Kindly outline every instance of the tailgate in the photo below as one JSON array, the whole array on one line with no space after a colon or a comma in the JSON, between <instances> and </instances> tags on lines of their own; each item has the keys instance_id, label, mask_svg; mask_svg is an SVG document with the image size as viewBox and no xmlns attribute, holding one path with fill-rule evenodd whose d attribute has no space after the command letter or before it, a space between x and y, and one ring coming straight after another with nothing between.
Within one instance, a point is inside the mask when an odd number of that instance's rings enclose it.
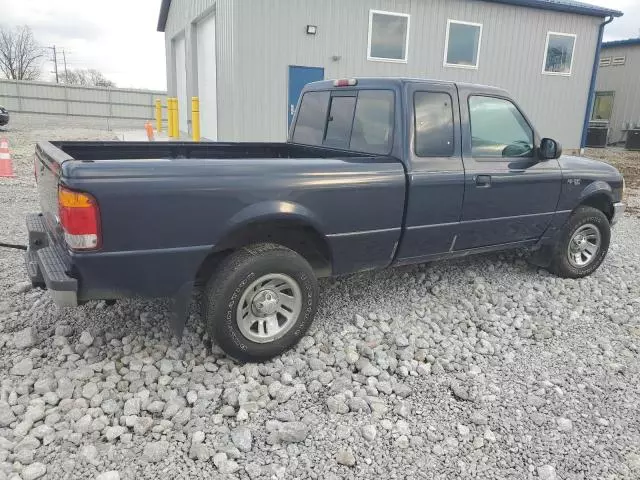
<instances>
[{"instance_id":1,"label":"tailgate","mask_svg":"<svg viewBox=\"0 0 640 480\"><path fill-rule=\"evenodd\" d=\"M49 142L37 142L35 156L34 165L41 211L44 217L46 226L49 231L57 236L61 236L58 214L58 185L60 177L62 163L73 158L53 145Z\"/></svg>"}]
</instances>

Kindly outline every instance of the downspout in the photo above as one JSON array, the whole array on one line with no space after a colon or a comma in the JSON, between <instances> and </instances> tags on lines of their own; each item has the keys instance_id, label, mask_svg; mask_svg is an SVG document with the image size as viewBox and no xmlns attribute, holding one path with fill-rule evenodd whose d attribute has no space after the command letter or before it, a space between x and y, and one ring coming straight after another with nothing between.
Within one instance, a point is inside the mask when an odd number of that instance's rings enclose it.
<instances>
[{"instance_id":1,"label":"downspout","mask_svg":"<svg viewBox=\"0 0 640 480\"><path fill-rule=\"evenodd\" d=\"M588 127L595 97L596 80L598 71L601 48L604 30L605 26L613 21L614 17L611 16L599 26L599 30L598 41L593 65L590 85L587 102L586 110L584 119L582 135L580 147L580 154L583 155L586 142Z\"/></svg>"}]
</instances>

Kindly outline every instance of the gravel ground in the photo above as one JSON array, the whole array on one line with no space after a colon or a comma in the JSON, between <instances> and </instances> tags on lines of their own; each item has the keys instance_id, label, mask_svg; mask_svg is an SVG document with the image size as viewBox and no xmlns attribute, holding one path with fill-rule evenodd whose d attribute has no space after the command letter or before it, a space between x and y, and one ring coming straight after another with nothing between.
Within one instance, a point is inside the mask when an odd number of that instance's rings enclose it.
<instances>
[{"instance_id":1,"label":"gravel ground","mask_svg":"<svg viewBox=\"0 0 640 480\"><path fill-rule=\"evenodd\" d=\"M592 277L576 281L558 279L527 265L520 255L511 253L355 275L321 283L321 305L314 325L295 350L261 365L238 365L225 358L215 346L210 348L195 308L182 342L170 337L166 301L125 300L110 308L100 301L75 309L57 310L46 293L26 284L21 252L0 248L0 478L96 478L102 480L156 478L335 478L640 479L640 321L640 253L637 248L640 220L627 215L615 229L609 257ZM31 162L34 141L39 138L110 138L111 132L66 126L32 129L17 127L7 134L17 166L18 180L0 180L0 241L24 242L23 215L37 209Z\"/></svg>"}]
</instances>

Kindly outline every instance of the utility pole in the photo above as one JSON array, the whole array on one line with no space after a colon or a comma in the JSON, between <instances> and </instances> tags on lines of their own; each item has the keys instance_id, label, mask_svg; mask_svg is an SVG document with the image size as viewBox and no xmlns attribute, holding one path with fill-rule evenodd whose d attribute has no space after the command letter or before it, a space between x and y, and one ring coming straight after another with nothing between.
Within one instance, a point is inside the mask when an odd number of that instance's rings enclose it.
<instances>
[{"instance_id":1,"label":"utility pole","mask_svg":"<svg viewBox=\"0 0 640 480\"><path fill-rule=\"evenodd\" d=\"M65 85L68 81L68 74L67 67L65 50L64 49L62 50L64 66L65 80L64 79Z\"/></svg>"},{"instance_id":2,"label":"utility pole","mask_svg":"<svg viewBox=\"0 0 640 480\"><path fill-rule=\"evenodd\" d=\"M53 57L54 67L55 71L54 71L56 79L56 83L59 83L58 66L57 61L57 57L56 46L54 45L51 47L47 47L53 50Z\"/></svg>"}]
</instances>

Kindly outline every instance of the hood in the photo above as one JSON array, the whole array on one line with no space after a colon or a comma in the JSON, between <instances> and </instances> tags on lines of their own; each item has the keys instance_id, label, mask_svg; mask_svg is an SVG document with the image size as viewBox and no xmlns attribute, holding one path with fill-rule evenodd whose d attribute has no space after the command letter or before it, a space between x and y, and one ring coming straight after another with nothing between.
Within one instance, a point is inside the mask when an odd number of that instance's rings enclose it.
<instances>
[{"instance_id":1,"label":"hood","mask_svg":"<svg viewBox=\"0 0 640 480\"><path fill-rule=\"evenodd\" d=\"M621 177L620 172L613 166L604 162L584 157L562 155L558 160L563 173L589 173Z\"/></svg>"}]
</instances>

